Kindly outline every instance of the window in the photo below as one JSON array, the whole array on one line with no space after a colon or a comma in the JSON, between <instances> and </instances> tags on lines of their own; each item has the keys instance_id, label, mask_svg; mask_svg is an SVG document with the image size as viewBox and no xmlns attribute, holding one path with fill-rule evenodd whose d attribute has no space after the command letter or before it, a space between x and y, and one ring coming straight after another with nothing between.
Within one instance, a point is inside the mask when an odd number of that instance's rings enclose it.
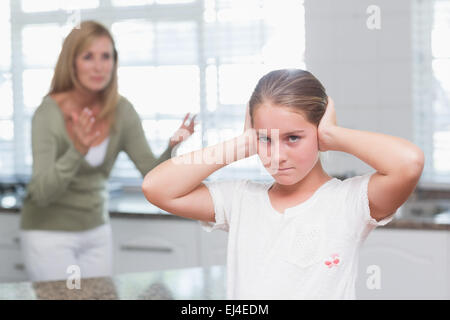
<instances>
[{"instance_id":1,"label":"window","mask_svg":"<svg viewBox=\"0 0 450 320\"><path fill-rule=\"evenodd\" d=\"M99 1L21 0L17 1L1 1L0 14L2 26L0 33L2 43L8 43L12 52L0 51L0 98L10 104L0 110L0 148L2 152L0 167L2 174L30 175L31 169L30 118L49 88L54 67L64 37L70 29L70 22L76 12L82 20L95 19L108 27L114 36L119 54L119 92L131 101L141 117L146 135L154 153L158 155L164 150L170 137L176 130L187 112L196 113L198 122L195 134L178 149L179 155L238 135L243 129L246 104L258 79L269 70L288 67L304 68L304 14L303 1L299 0L106 0ZM264 178L262 168L256 156L235 163L217 172L214 177L245 177ZM112 173L113 178L136 182L140 175L126 155L121 152Z\"/></svg>"},{"instance_id":2,"label":"window","mask_svg":"<svg viewBox=\"0 0 450 320\"><path fill-rule=\"evenodd\" d=\"M426 159L422 182L429 183L450 183L450 52L450 45L447 38L450 33L450 0L435 0L433 1L413 1L413 56L414 60L413 85L413 91L415 107L416 123L415 128L416 142L424 151Z\"/></svg>"},{"instance_id":3,"label":"window","mask_svg":"<svg viewBox=\"0 0 450 320\"><path fill-rule=\"evenodd\" d=\"M434 76L434 88L433 111L435 115L434 123L433 142L434 149L433 158L433 162L435 174L440 176L448 182L450 182L450 91L450 45L448 38L450 31L450 1L443 1L441 0L434 3L434 16L432 34L432 68Z\"/></svg>"},{"instance_id":4,"label":"window","mask_svg":"<svg viewBox=\"0 0 450 320\"><path fill-rule=\"evenodd\" d=\"M15 137L14 122L13 96L11 66L11 46L10 9L8 1L0 1L0 43L2 43L2 50L0 50L0 100L2 104L0 108L0 174L5 175L12 175L14 171Z\"/></svg>"}]
</instances>

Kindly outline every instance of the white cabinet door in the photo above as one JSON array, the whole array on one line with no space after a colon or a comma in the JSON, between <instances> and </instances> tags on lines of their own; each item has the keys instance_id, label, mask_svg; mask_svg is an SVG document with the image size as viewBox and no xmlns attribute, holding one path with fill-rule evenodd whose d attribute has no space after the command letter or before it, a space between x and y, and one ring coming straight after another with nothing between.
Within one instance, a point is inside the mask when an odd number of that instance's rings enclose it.
<instances>
[{"instance_id":1,"label":"white cabinet door","mask_svg":"<svg viewBox=\"0 0 450 320\"><path fill-rule=\"evenodd\" d=\"M116 274L178 268L183 268L197 266L200 264L198 247L199 237L199 230L195 221L178 219L162 219L145 217L139 218L134 217L124 218L112 217L111 222L113 235L114 255L114 273Z\"/></svg>"},{"instance_id":2,"label":"white cabinet door","mask_svg":"<svg viewBox=\"0 0 450 320\"><path fill-rule=\"evenodd\" d=\"M428 230L375 229L369 236L361 250L356 294L358 299L449 299L448 286L450 279L448 271L448 231Z\"/></svg>"},{"instance_id":3,"label":"white cabinet door","mask_svg":"<svg viewBox=\"0 0 450 320\"><path fill-rule=\"evenodd\" d=\"M200 252L201 266L224 265L226 264L227 248L228 232L220 230L215 230L211 232L208 232L202 229L200 231Z\"/></svg>"},{"instance_id":4,"label":"white cabinet door","mask_svg":"<svg viewBox=\"0 0 450 320\"><path fill-rule=\"evenodd\" d=\"M19 236L19 231L20 215L17 213L0 212L0 282L9 282L26 281L27 278L20 249Z\"/></svg>"}]
</instances>

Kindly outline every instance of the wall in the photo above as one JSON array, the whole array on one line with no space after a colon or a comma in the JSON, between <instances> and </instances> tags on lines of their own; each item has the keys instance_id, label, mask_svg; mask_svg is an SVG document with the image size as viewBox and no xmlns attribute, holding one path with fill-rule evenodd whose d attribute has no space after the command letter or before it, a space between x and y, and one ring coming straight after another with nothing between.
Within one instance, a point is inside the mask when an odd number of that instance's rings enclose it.
<instances>
[{"instance_id":1,"label":"wall","mask_svg":"<svg viewBox=\"0 0 450 320\"><path fill-rule=\"evenodd\" d=\"M305 57L307 69L321 81L335 102L338 124L348 128L378 132L397 136L413 141L413 112L411 81L412 71L411 28L411 1L407 0L390 1L386 0L305 0L306 24L306 53ZM324 166L330 174L339 174L350 171L357 173L364 173L372 170L369 166L353 156L338 152L326 152ZM372 30L368 28L366 22L372 14L365 11L371 4L380 7L381 28Z\"/></svg>"}]
</instances>

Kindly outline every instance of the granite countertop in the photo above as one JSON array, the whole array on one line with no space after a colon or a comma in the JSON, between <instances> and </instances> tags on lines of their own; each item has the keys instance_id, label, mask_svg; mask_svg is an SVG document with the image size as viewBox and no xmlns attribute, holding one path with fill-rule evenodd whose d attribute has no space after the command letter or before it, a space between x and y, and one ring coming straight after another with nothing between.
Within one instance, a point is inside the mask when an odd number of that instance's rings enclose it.
<instances>
[{"instance_id":1,"label":"granite countertop","mask_svg":"<svg viewBox=\"0 0 450 320\"><path fill-rule=\"evenodd\" d=\"M75 288L75 282L63 280L59 281L37 282L0 283L0 300L198 300L217 300L226 298L225 281L225 266L212 266L203 268L199 267L195 268L169 270L116 275L112 277L90 278L80 279L80 289Z\"/></svg>"},{"instance_id":2,"label":"granite countertop","mask_svg":"<svg viewBox=\"0 0 450 320\"><path fill-rule=\"evenodd\" d=\"M408 229L437 230L450 230L450 199L439 199L421 200L409 199L399 210L392 221L382 228ZM111 193L109 201L110 217L143 218L174 219L185 219L169 213L162 210L148 202L142 193L134 190L132 191L123 191ZM21 203L19 197L10 196L0 197L0 211L5 212L20 213Z\"/></svg>"}]
</instances>

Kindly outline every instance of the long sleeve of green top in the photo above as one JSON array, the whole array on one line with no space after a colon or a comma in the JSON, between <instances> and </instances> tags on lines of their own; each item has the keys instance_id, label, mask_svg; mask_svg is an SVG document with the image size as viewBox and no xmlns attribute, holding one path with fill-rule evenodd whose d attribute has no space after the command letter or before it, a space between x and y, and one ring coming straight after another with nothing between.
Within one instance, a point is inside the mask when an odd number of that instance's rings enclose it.
<instances>
[{"instance_id":1,"label":"long sleeve of green top","mask_svg":"<svg viewBox=\"0 0 450 320\"><path fill-rule=\"evenodd\" d=\"M160 163L170 158L172 150L169 146L157 159L153 154L145 136L139 116L129 101L121 97L116 108L115 123L110 133L110 137L104 161L99 167L92 167L75 148L67 133L62 112L56 103L51 97L47 96L36 110L32 120L32 151L33 159L32 176L27 188L27 195L24 201L21 214L21 228L25 230L46 230L79 231L91 229L105 223L109 220L107 200L106 183L114 164L120 151L125 151L143 176L149 171Z\"/></svg>"}]
</instances>

